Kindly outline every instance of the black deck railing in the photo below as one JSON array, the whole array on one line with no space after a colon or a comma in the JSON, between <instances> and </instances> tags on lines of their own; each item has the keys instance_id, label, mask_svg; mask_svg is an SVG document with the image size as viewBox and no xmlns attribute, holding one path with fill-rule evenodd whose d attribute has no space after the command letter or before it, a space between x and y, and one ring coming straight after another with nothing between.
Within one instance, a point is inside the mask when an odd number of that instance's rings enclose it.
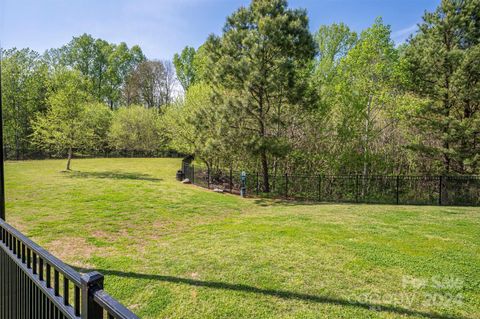
<instances>
[{"instance_id":1,"label":"black deck railing","mask_svg":"<svg viewBox=\"0 0 480 319\"><path fill-rule=\"evenodd\" d=\"M93 272L86 274L80 274L36 244L4 221L0 219L0 319L102 319L106 318L131 319L139 318L107 294L103 289L103 275L97 272Z\"/></svg>"},{"instance_id":2,"label":"black deck railing","mask_svg":"<svg viewBox=\"0 0 480 319\"><path fill-rule=\"evenodd\" d=\"M311 201L328 202L370 203L387 204L473 206L480 206L480 176L407 176L403 175L395 176L373 175L366 176L360 175L291 175L287 174L275 175L269 175L269 184L270 192L266 194L262 192L262 179L257 172L247 173L246 186L247 195L264 195L272 197ZM205 166L183 163L182 168L185 178L189 179L192 183L207 188L218 188L227 192L238 193L241 187L240 172L227 169L209 169Z\"/></svg>"}]
</instances>

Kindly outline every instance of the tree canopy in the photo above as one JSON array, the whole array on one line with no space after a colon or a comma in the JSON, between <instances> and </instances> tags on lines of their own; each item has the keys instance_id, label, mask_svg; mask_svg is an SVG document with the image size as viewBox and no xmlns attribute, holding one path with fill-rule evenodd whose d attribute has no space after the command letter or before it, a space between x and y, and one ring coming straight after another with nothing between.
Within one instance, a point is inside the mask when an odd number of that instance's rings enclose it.
<instances>
[{"instance_id":1,"label":"tree canopy","mask_svg":"<svg viewBox=\"0 0 480 319\"><path fill-rule=\"evenodd\" d=\"M155 110L136 105L122 108L117 112L114 115L108 135L110 141L110 145L119 150L134 151L154 151L158 149L162 142L163 137L160 128L159 115Z\"/></svg>"},{"instance_id":2,"label":"tree canopy","mask_svg":"<svg viewBox=\"0 0 480 319\"><path fill-rule=\"evenodd\" d=\"M53 150L58 153L67 152L68 158L66 169L70 171L70 163L72 156L74 150L93 148L96 140L95 135L95 131L91 124L95 123L87 116L86 107L86 103L93 101L88 94L86 88L88 84L85 78L77 71L70 71L66 70L62 72L58 72L53 80L52 90L49 95L47 112L38 116L33 122L33 140L38 146L47 150Z\"/></svg>"},{"instance_id":3,"label":"tree canopy","mask_svg":"<svg viewBox=\"0 0 480 319\"><path fill-rule=\"evenodd\" d=\"M192 155L210 167L243 169L260 173L262 188L267 192L279 174L311 175L316 174L357 174L362 176L388 174L480 174L480 2L476 0L442 0L436 11L425 13L416 33L400 46L392 41L390 26L379 17L364 31L354 32L344 22L320 26L316 32L310 32L307 11L289 7L286 0L252 0L249 5L241 7L228 16L221 34L209 36L198 48L187 46L170 61L148 59L137 45L129 47L124 43L115 44L84 34L74 38L67 44L40 54L27 48L4 50L2 64L2 91L5 108L5 140L7 157L16 159L47 156L71 156L76 153L99 154L124 151L156 154L172 150L185 155Z\"/></svg>"}]
</instances>

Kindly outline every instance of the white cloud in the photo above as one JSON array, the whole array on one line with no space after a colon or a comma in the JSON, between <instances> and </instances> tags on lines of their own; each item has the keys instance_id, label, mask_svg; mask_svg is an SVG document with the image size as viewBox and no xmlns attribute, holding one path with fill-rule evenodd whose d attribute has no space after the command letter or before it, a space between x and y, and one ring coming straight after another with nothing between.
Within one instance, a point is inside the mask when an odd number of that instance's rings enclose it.
<instances>
[{"instance_id":1,"label":"white cloud","mask_svg":"<svg viewBox=\"0 0 480 319\"><path fill-rule=\"evenodd\" d=\"M397 45L404 43L408 38L411 34L415 33L418 29L418 26L419 25L415 24L408 27L392 32L392 38Z\"/></svg>"}]
</instances>

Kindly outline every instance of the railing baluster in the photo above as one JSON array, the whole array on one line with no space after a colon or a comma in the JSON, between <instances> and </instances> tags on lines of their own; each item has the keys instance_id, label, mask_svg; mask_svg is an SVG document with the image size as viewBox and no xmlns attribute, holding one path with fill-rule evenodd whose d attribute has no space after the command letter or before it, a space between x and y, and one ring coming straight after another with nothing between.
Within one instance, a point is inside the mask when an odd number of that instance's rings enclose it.
<instances>
[{"instance_id":1,"label":"railing baluster","mask_svg":"<svg viewBox=\"0 0 480 319\"><path fill-rule=\"evenodd\" d=\"M68 278L64 277L63 286L64 296L63 294L64 301L64 305L69 305L69 282Z\"/></svg>"},{"instance_id":2,"label":"railing baluster","mask_svg":"<svg viewBox=\"0 0 480 319\"><path fill-rule=\"evenodd\" d=\"M26 248L24 243L22 243L22 253L21 251L22 259L22 263L24 263L25 265L26 259Z\"/></svg>"},{"instance_id":3,"label":"railing baluster","mask_svg":"<svg viewBox=\"0 0 480 319\"><path fill-rule=\"evenodd\" d=\"M58 270L54 268L54 292L55 296L59 296L60 295L59 290L60 292L59 274L59 272Z\"/></svg>"},{"instance_id":4,"label":"railing baluster","mask_svg":"<svg viewBox=\"0 0 480 319\"><path fill-rule=\"evenodd\" d=\"M75 284L74 291L74 311L76 316L79 316L80 314L80 288L76 285Z\"/></svg>"},{"instance_id":5,"label":"railing baluster","mask_svg":"<svg viewBox=\"0 0 480 319\"><path fill-rule=\"evenodd\" d=\"M51 288L51 267L49 263L46 263L46 284L47 288Z\"/></svg>"},{"instance_id":6,"label":"railing baluster","mask_svg":"<svg viewBox=\"0 0 480 319\"><path fill-rule=\"evenodd\" d=\"M30 248L27 248L27 268L30 269L31 267L31 252Z\"/></svg>"},{"instance_id":7,"label":"railing baluster","mask_svg":"<svg viewBox=\"0 0 480 319\"><path fill-rule=\"evenodd\" d=\"M16 250L17 244L16 237L14 236L12 236L12 252L15 256L17 253L17 248Z\"/></svg>"},{"instance_id":8,"label":"railing baluster","mask_svg":"<svg viewBox=\"0 0 480 319\"><path fill-rule=\"evenodd\" d=\"M37 254L34 252L32 252L32 268L33 274L37 274Z\"/></svg>"},{"instance_id":9,"label":"railing baluster","mask_svg":"<svg viewBox=\"0 0 480 319\"><path fill-rule=\"evenodd\" d=\"M43 262L44 264L43 258L40 257L39 260L39 277L40 281L43 281L44 279Z\"/></svg>"}]
</instances>

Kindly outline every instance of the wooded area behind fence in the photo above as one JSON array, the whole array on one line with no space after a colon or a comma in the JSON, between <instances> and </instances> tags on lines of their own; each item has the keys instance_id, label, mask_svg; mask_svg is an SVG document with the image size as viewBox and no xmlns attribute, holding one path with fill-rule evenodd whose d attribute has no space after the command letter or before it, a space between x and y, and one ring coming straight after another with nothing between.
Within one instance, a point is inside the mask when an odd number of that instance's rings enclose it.
<instances>
[{"instance_id":1,"label":"wooded area behind fence","mask_svg":"<svg viewBox=\"0 0 480 319\"><path fill-rule=\"evenodd\" d=\"M314 175L306 176L285 174L281 175L269 175L270 192L266 194L262 193L262 177L256 172L247 172L246 185L245 184L247 195L264 195L274 197L300 200L324 202L374 203L383 204L433 205L458 206L480 206L480 176L395 176L373 175L366 176L360 175ZM183 163L182 172L194 184L207 188L216 188L233 193L239 193L241 186L240 176L241 172L227 169L209 169L203 166Z\"/></svg>"}]
</instances>

